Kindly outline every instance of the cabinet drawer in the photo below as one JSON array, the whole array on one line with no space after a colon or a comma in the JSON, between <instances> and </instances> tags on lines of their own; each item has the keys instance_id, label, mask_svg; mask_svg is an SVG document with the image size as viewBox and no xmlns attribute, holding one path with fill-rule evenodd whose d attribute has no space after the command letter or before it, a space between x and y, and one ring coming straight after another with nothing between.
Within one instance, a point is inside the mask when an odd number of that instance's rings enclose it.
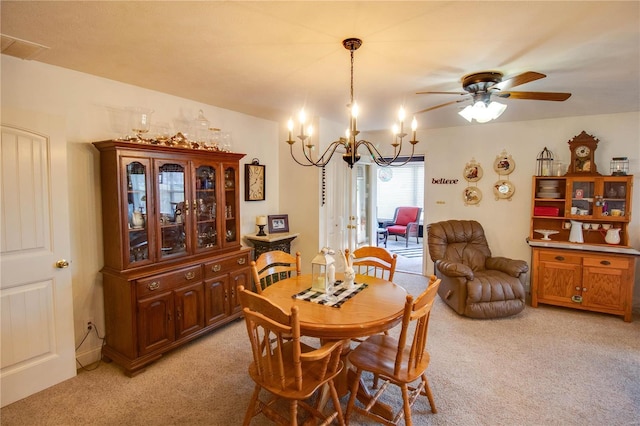
<instances>
[{"instance_id":1,"label":"cabinet drawer","mask_svg":"<svg viewBox=\"0 0 640 426\"><path fill-rule=\"evenodd\" d=\"M553 262L559 262L571 264L576 264L580 266L582 257L578 255L573 255L569 253L555 252L540 252L540 261Z\"/></svg>"},{"instance_id":2,"label":"cabinet drawer","mask_svg":"<svg viewBox=\"0 0 640 426\"><path fill-rule=\"evenodd\" d=\"M250 252L246 252L235 255L218 259L204 264L205 268L205 279L231 272L241 267L245 267L249 266L249 256Z\"/></svg>"},{"instance_id":3,"label":"cabinet drawer","mask_svg":"<svg viewBox=\"0 0 640 426\"><path fill-rule=\"evenodd\" d=\"M152 294L171 289L183 284L202 281L202 271L200 265L192 267L178 270L163 274L154 275L148 278L141 279L137 281L137 296L140 297L147 295Z\"/></svg>"},{"instance_id":4,"label":"cabinet drawer","mask_svg":"<svg viewBox=\"0 0 640 426\"><path fill-rule=\"evenodd\" d=\"M630 266L628 259L615 258L604 256L600 257L585 257L583 261L583 266L588 267L602 267L618 269L628 269Z\"/></svg>"}]
</instances>

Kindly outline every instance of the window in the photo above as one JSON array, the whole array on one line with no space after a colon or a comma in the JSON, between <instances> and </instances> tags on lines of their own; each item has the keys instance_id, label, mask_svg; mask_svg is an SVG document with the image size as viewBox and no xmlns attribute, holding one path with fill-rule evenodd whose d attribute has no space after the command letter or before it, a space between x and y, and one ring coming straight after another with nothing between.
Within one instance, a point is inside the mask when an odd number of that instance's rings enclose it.
<instances>
[{"instance_id":1,"label":"window","mask_svg":"<svg viewBox=\"0 0 640 426\"><path fill-rule=\"evenodd\" d=\"M377 183L377 219L393 219L396 207L405 206L409 206L424 207L424 155L413 156L412 161L401 167L382 167L378 168Z\"/></svg>"}]
</instances>

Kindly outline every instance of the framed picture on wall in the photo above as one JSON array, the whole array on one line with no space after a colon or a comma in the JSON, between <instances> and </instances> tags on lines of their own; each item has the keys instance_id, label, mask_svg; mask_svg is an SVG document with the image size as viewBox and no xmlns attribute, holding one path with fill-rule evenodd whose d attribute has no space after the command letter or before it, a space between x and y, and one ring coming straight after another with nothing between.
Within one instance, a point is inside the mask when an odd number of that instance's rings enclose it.
<instances>
[{"instance_id":1,"label":"framed picture on wall","mask_svg":"<svg viewBox=\"0 0 640 426\"><path fill-rule=\"evenodd\" d=\"M269 233L278 233L289 232L288 215L284 214L285 215L268 215L268 225Z\"/></svg>"}]
</instances>

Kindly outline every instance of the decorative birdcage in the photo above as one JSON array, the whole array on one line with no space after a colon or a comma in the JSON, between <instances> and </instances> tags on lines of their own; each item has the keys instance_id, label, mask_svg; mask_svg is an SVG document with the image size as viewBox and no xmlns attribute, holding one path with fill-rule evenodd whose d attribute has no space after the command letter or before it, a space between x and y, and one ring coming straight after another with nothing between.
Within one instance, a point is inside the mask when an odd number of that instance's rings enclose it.
<instances>
[{"instance_id":1,"label":"decorative birdcage","mask_svg":"<svg viewBox=\"0 0 640 426\"><path fill-rule=\"evenodd\" d=\"M613 157L610 163L610 172L612 176L623 176L628 175L629 171L629 161L627 157Z\"/></svg>"},{"instance_id":2,"label":"decorative birdcage","mask_svg":"<svg viewBox=\"0 0 640 426\"><path fill-rule=\"evenodd\" d=\"M537 173L536 171L537 176L552 176L553 170L554 155L547 147L543 147L545 148L538 154L537 159Z\"/></svg>"}]
</instances>

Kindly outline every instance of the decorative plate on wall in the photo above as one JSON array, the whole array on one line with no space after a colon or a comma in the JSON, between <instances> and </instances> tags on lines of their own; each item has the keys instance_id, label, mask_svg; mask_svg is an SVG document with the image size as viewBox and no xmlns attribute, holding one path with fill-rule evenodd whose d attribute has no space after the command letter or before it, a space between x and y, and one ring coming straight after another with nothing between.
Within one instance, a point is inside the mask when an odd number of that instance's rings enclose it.
<instances>
[{"instance_id":1,"label":"decorative plate on wall","mask_svg":"<svg viewBox=\"0 0 640 426\"><path fill-rule=\"evenodd\" d=\"M497 200L502 199L506 199L510 200L515 191L514 184L507 180L498 180L493 187L494 194Z\"/></svg>"},{"instance_id":2,"label":"decorative plate on wall","mask_svg":"<svg viewBox=\"0 0 640 426\"><path fill-rule=\"evenodd\" d=\"M463 191L463 198L465 205L478 205L482 198L482 193L480 189L474 186L467 186Z\"/></svg>"},{"instance_id":3,"label":"decorative plate on wall","mask_svg":"<svg viewBox=\"0 0 640 426\"><path fill-rule=\"evenodd\" d=\"M494 170L500 175L509 175L514 171L515 167L515 162L512 157L512 156L507 154L505 150L499 155L497 156L494 162Z\"/></svg>"},{"instance_id":4,"label":"decorative plate on wall","mask_svg":"<svg viewBox=\"0 0 640 426\"><path fill-rule=\"evenodd\" d=\"M464 169L463 174L464 178L469 182L474 182L478 181L482 178L483 174L483 170L480 164L475 161L475 159L473 159L467 163Z\"/></svg>"}]
</instances>

